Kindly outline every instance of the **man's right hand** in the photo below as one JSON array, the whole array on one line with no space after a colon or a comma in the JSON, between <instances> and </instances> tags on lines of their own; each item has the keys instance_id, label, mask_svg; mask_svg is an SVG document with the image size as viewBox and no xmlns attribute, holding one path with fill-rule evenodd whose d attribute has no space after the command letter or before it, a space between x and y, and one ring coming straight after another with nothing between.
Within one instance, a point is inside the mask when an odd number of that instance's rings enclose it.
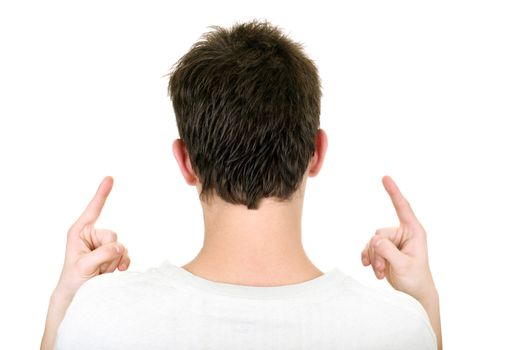
<instances>
[{"instance_id":1,"label":"man's right hand","mask_svg":"<svg viewBox=\"0 0 525 350\"><path fill-rule=\"evenodd\" d=\"M382 180L385 188L391 199L400 222L399 227L390 227L378 229L368 243L362 253L362 262L365 267L371 265L378 279L386 278L393 288L406 293L419 300L435 289L428 261L426 234L424 229L417 219L408 202L401 193L394 181L388 176L384 176Z\"/></svg>"},{"instance_id":2,"label":"man's right hand","mask_svg":"<svg viewBox=\"0 0 525 350\"><path fill-rule=\"evenodd\" d=\"M382 180L384 187L391 199L400 223L399 227L390 227L378 229L368 243L362 252L362 262L365 267L371 265L378 279L386 278L393 288L408 294L418 300L426 310L438 339L438 348L441 349L441 332L439 310L439 297L431 273L428 260L428 255L426 233L423 227L417 219L408 202L392 179L388 176L384 176Z\"/></svg>"}]
</instances>

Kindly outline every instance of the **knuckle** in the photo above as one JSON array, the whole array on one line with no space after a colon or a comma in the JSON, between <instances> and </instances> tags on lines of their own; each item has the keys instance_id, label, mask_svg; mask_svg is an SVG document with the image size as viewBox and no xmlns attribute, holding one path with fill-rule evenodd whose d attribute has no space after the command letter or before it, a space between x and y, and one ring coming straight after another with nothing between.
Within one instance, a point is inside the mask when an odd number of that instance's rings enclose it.
<instances>
[{"instance_id":1,"label":"knuckle","mask_svg":"<svg viewBox=\"0 0 525 350\"><path fill-rule=\"evenodd\" d=\"M125 254L125 248L120 242L116 241L112 243L113 248L116 252L116 253L121 255Z\"/></svg>"},{"instance_id":2,"label":"knuckle","mask_svg":"<svg viewBox=\"0 0 525 350\"><path fill-rule=\"evenodd\" d=\"M381 270L383 266L381 259L377 258L374 265L377 270L380 271L381 271Z\"/></svg>"},{"instance_id":3,"label":"knuckle","mask_svg":"<svg viewBox=\"0 0 525 350\"><path fill-rule=\"evenodd\" d=\"M107 234L109 237L111 241L116 241L118 238L118 236L116 232L112 231L109 231L108 229Z\"/></svg>"},{"instance_id":4,"label":"knuckle","mask_svg":"<svg viewBox=\"0 0 525 350\"><path fill-rule=\"evenodd\" d=\"M375 236L387 237L389 236L391 232L395 231L398 228L396 227L382 227L384 228L377 229L375 232Z\"/></svg>"},{"instance_id":5,"label":"knuckle","mask_svg":"<svg viewBox=\"0 0 525 350\"><path fill-rule=\"evenodd\" d=\"M76 230L74 225L70 227L67 232L67 236L68 238L73 236Z\"/></svg>"}]
</instances>

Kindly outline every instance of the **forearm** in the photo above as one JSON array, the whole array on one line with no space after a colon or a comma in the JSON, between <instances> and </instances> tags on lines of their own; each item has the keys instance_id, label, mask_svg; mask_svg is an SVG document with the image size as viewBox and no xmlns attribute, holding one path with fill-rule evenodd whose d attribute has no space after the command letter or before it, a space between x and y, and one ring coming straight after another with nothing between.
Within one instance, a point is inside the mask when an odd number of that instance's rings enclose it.
<instances>
[{"instance_id":1,"label":"forearm","mask_svg":"<svg viewBox=\"0 0 525 350\"><path fill-rule=\"evenodd\" d=\"M418 300L426 311L431 323L433 329L435 333L437 338L438 350L442 350L442 339L441 328L440 313L439 296L437 291L434 287L433 289L422 297L418 298Z\"/></svg>"},{"instance_id":2,"label":"forearm","mask_svg":"<svg viewBox=\"0 0 525 350\"><path fill-rule=\"evenodd\" d=\"M44 333L41 343L41 350L52 350L54 346L56 339L58 328L64 317L66 311L72 299L72 295L63 291L58 288L56 288L50 298Z\"/></svg>"}]
</instances>

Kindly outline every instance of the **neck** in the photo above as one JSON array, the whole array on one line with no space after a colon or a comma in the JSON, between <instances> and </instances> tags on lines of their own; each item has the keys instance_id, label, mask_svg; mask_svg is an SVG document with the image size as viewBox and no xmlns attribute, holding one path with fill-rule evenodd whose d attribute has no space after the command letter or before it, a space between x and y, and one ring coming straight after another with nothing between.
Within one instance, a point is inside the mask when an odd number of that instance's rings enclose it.
<instances>
[{"instance_id":1,"label":"neck","mask_svg":"<svg viewBox=\"0 0 525 350\"><path fill-rule=\"evenodd\" d=\"M216 198L208 203L202 203L205 223L205 234L203 247L197 256L183 268L200 277L217 282L256 286L273 286L300 283L318 277L323 274L308 258L303 248L301 236L301 222L303 198L303 191L298 190L290 201L280 202L267 198L263 199L258 210L248 210L246 206L230 204Z\"/></svg>"}]
</instances>

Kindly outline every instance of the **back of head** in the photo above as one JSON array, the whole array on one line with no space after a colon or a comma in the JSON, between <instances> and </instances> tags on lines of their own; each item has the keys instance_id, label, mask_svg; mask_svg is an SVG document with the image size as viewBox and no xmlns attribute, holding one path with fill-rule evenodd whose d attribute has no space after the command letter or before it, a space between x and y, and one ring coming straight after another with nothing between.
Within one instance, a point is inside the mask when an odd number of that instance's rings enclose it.
<instances>
[{"instance_id":1,"label":"back of head","mask_svg":"<svg viewBox=\"0 0 525 350\"><path fill-rule=\"evenodd\" d=\"M180 137L186 146L192 166L202 185L201 200L215 194L229 203L246 205L250 209L256 209L261 199L269 197L286 200L298 189L315 149L315 140L319 126L321 87L316 65L304 53L301 45L290 40L276 27L266 22L253 21L248 23L237 24L229 29L218 27L203 36L175 65L169 80L169 92L175 112Z\"/></svg>"}]
</instances>

